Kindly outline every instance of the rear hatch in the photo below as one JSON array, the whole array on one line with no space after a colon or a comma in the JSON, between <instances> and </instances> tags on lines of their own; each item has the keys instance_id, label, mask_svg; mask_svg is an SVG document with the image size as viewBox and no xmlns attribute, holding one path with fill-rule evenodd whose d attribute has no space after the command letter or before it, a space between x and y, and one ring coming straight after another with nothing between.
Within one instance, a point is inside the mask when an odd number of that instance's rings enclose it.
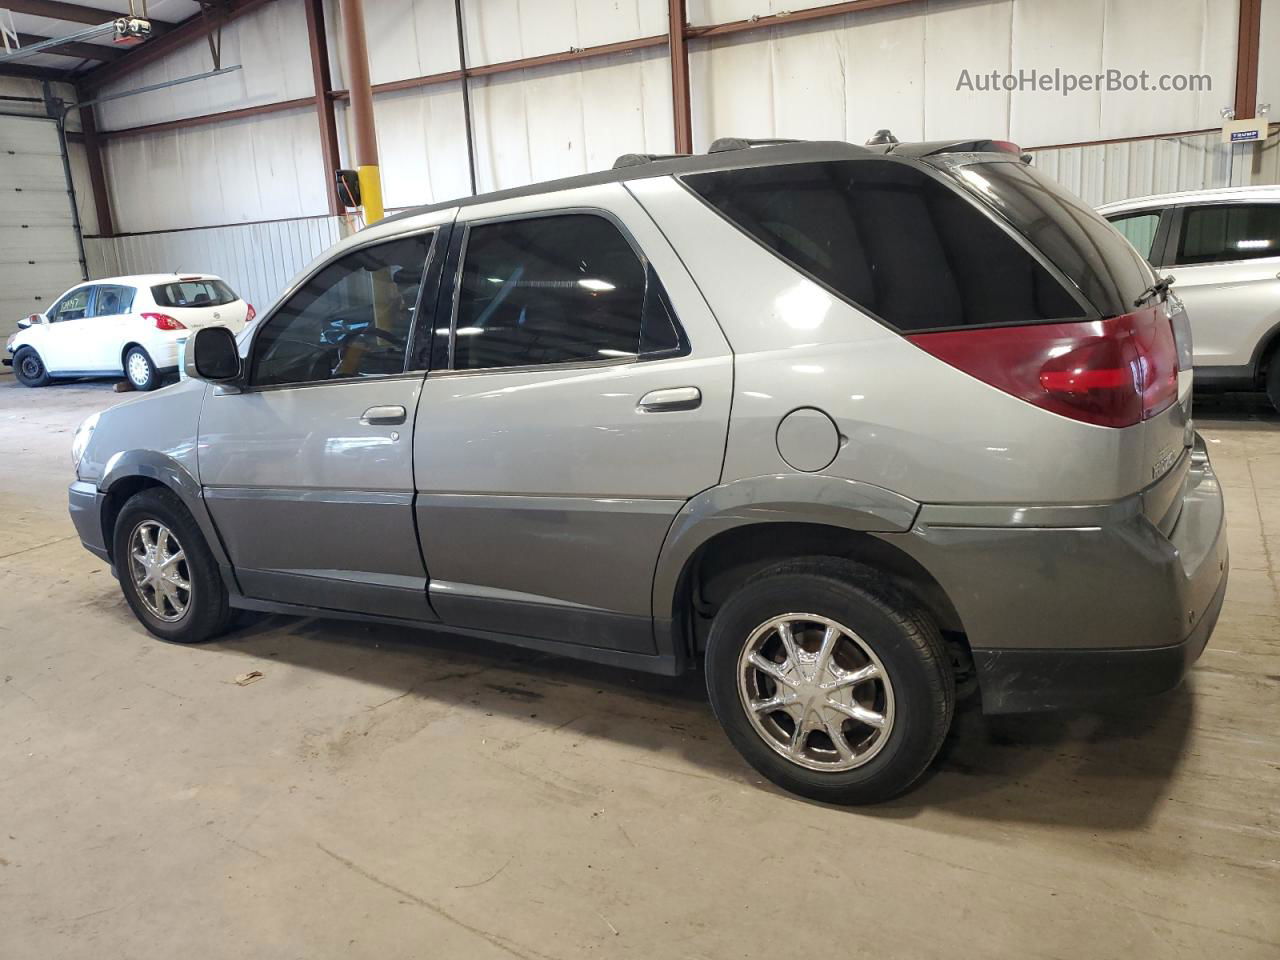
<instances>
[{"instance_id":1,"label":"rear hatch","mask_svg":"<svg viewBox=\"0 0 1280 960\"><path fill-rule=\"evenodd\" d=\"M170 281L154 285L150 289L158 312L170 318L183 328L194 331L207 326L225 326L237 334L243 329L251 309L225 282L218 278L201 275L179 276Z\"/></svg>"},{"instance_id":2,"label":"rear hatch","mask_svg":"<svg viewBox=\"0 0 1280 960\"><path fill-rule=\"evenodd\" d=\"M1152 288L1158 278L1130 243L1088 205L1013 153L941 153L926 160L951 175L963 188L1028 241L1091 306L1112 339L1118 362L1105 364L1112 370L1090 371L1087 363L1073 366L1069 352L1041 370L1039 381L1048 388L1054 377L1083 396L1091 386L1102 387L1105 376L1115 376L1140 396L1140 411L1112 424L1138 431L1143 448L1144 474L1133 478L1135 488L1149 488L1146 506L1149 518L1167 532L1177 519L1179 479L1187 474L1194 435L1191 419L1191 335L1185 312L1177 297ZM1089 345L1087 337L1074 350L1101 355L1110 347ZM1098 374L1093 385L1087 381L1090 373Z\"/></svg>"}]
</instances>

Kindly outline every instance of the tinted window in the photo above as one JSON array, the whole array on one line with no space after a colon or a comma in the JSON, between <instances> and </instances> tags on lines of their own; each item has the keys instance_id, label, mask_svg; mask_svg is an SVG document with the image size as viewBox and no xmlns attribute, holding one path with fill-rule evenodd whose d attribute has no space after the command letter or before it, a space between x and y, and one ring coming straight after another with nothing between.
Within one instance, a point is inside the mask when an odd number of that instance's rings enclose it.
<instances>
[{"instance_id":1,"label":"tinted window","mask_svg":"<svg viewBox=\"0 0 1280 960\"><path fill-rule=\"evenodd\" d=\"M399 239L357 250L325 266L270 316L254 344L253 384L258 385L298 383L402 373L420 286L432 235Z\"/></svg>"},{"instance_id":2,"label":"tinted window","mask_svg":"<svg viewBox=\"0 0 1280 960\"><path fill-rule=\"evenodd\" d=\"M198 307L223 305L233 302L239 298L222 280L211 279L209 280L184 280L153 286L151 291L156 304L162 307Z\"/></svg>"},{"instance_id":3,"label":"tinted window","mask_svg":"<svg viewBox=\"0 0 1280 960\"><path fill-rule=\"evenodd\" d=\"M1227 204L1188 208L1185 212L1176 263L1193 264L1234 261L1267 257L1280 257L1280 203L1274 204L1231 205Z\"/></svg>"},{"instance_id":4,"label":"tinted window","mask_svg":"<svg viewBox=\"0 0 1280 960\"><path fill-rule=\"evenodd\" d=\"M87 314L92 287L86 286L72 291L64 296L50 311L48 315L51 320L60 321L84 318Z\"/></svg>"},{"instance_id":5,"label":"tinted window","mask_svg":"<svg viewBox=\"0 0 1280 960\"><path fill-rule=\"evenodd\" d=\"M467 237L454 333L454 368L463 370L636 357L643 353L679 351L682 343L653 271L644 265L621 232L606 218L585 214L568 214L474 226Z\"/></svg>"},{"instance_id":6,"label":"tinted window","mask_svg":"<svg viewBox=\"0 0 1280 960\"><path fill-rule=\"evenodd\" d=\"M957 169L955 176L978 196L993 206L1073 282L1100 313L1108 316L1126 313L1155 279L1148 263L1093 209L1028 164L1015 161L970 164Z\"/></svg>"},{"instance_id":7,"label":"tinted window","mask_svg":"<svg viewBox=\"0 0 1280 960\"><path fill-rule=\"evenodd\" d=\"M799 164L743 169L687 176L686 183L716 209L766 246L839 294L903 331L981 324L1023 323L1080 316L1083 310L1043 266L961 194L918 169L903 163L874 160Z\"/></svg>"},{"instance_id":8,"label":"tinted window","mask_svg":"<svg viewBox=\"0 0 1280 960\"><path fill-rule=\"evenodd\" d=\"M136 288L117 285L101 285L96 288L93 313L95 317L113 316L127 313L130 311Z\"/></svg>"},{"instance_id":9,"label":"tinted window","mask_svg":"<svg viewBox=\"0 0 1280 960\"><path fill-rule=\"evenodd\" d=\"M1134 247L1140 255L1150 260L1152 247L1160 220L1160 211L1146 211L1113 217L1108 220Z\"/></svg>"}]
</instances>

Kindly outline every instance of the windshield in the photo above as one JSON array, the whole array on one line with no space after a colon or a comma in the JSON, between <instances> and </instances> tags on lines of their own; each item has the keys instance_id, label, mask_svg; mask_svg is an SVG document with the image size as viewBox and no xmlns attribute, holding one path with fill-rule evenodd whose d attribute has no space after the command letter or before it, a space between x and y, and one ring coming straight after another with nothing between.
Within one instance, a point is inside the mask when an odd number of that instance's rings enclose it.
<instances>
[{"instance_id":1,"label":"windshield","mask_svg":"<svg viewBox=\"0 0 1280 960\"><path fill-rule=\"evenodd\" d=\"M1104 317L1127 313L1154 281L1153 271L1122 235L1090 207L1040 171L1020 161L988 161L953 167L955 176L964 186L992 206L1067 276Z\"/></svg>"},{"instance_id":2,"label":"windshield","mask_svg":"<svg viewBox=\"0 0 1280 960\"><path fill-rule=\"evenodd\" d=\"M158 307L207 307L223 305L233 302L239 298L223 281L216 279L201 279L197 280L184 280L153 286L151 292Z\"/></svg>"}]
</instances>

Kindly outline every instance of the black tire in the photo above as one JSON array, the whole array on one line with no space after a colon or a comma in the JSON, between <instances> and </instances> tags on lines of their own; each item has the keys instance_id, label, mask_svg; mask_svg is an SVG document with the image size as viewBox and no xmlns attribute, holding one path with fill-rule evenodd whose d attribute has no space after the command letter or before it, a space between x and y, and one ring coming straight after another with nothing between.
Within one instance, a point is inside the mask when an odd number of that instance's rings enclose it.
<instances>
[{"instance_id":1,"label":"black tire","mask_svg":"<svg viewBox=\"0 0 1280 960\"><path fill-rule=\"evenodd\" d=\"M19 382L28 387L41 387L51 383L51 378L39 355L33 348L24 346L18 349L15 353L13 367L15 375Z\"/></svg>"},{"instance_id":2,"label":"black tire","mask_svg":"<svg viewBox=\"0 0 1280 960\"><path fill-rule=\"evenodd\" d=\"M706 680L713 710L734 746L755 769L783 789L820 801L839 804L864 804L885 801L905 791L924 772L939 750L950 726L955 706L955 685L947 650L936 625L920 605L873 570L836 558L806 558L779 563L750 578L718 611L709 636L705 664ZM813 770L781 755L754 726L739 691L739 659L750 637L764 624L789 612L823 616L854 632L880 662L892 687L892 720L876 752L858 766L838 771ZM832 739L820 728L817 732L834 751ZM884 695L878 680L872 690Z\"/></svg>"},{"instance_id":3,"label":"black tire","mask_svg":"<svg viewBox=\"0 0 1280 960\"><path fill-rule=\"evenodd\" d=\"M1276 411L1280 413L1280 347L1271 356L1265 387L1269 399Z\"/></svg>"},{"instance_id":4,"label":"black tire","mask_svg":"<svg viewBox=\"0 0 1280 960\"><path fill-rule=\"evenodd\" d=\"M225 632L231 620L227 591L215 561L196 522L179 498L168 489L153 487L140 492L127 501L117 517L113 538L113 557L125 599L141 623L154 635L164 640L179 643L195 643L205 641ZM186 559L177 566L178 573L185 572L189 587L185 612L177 620L166 620L151 611L136 580L130 547L135 531L147 521L157 522L172 531Z\"/></svg>"},{"instance_id":5,"label":"black tire","mask_svg":"<svg viewBox=\"0 0 1280 960\"><path fill-rule=\"evenodd\" d=\"M146 350L139 346L132 346L126 352L123 359L123 366L125 377L136 391L150 391L156 389L160 384L160 377L154 364Z\"/></svg>"}]
</instances>

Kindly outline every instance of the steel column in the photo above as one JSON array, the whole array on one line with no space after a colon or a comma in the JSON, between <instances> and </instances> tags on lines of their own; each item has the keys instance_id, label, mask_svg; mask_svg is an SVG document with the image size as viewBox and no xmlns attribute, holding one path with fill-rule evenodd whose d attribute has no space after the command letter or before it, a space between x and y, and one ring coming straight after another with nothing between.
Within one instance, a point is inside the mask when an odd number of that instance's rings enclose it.
<instances>
[{"instance_id":1,"label":"steel column","mask_svg":"<svg viewBox=\"0 0 1280 960\"><path fill-rule=\"evenodd\" d=\"M693 152L688 52L686 42L687 17L686 0L668 0L669 22L669 53L671 64L675 152L679 154L689 154Z\"/></svg>"},{"instance_id":2,"label":"steel column","mask_svg":"<svg viewBox=\"0 0 1280 960\"><path fill-rule=\"evenodd\" d=\"M1259 67L1261 0L1240 0L1234 107L1235 119L1248 119L1256 116Z\"/></svg>"},{"instance_id":3,"label":"steel column","mask_svg":"<svg viewBox=\"0 0 1280 960\"><path fill-rule=\"evenodd\" d=\"M325 25L323 0L304 0L313 74L314 101L319 126L325 181L325 193L331 215L344 212L338 200L335 182L335 174L340 165L338 142L333 103L331 96L332 86Z\"/></svg>"},{"instance_id":4,"label":"steel column","mask_svg":"<svg viewBox=\"0 0 1280 960\"><path fill-rule=\"evenodd\" d=\"M342 23L348 88L354 132L354 152L366 224L373 224L384 216L372 95L363 7L363 0L341 0Z\"/></svg>"},{"instance_id":5,"label":"steel column","mask_svg":"<svg viewBox=\"0 0 1280 960\"><path fill-rule=\"evenodd\" d=\"M115 230L100 142L96 126L95 112L93 106L86 106L79 109L83 138L98 226L98 235L108 237L115 236Z\"/></svg>"}]
</instances>

